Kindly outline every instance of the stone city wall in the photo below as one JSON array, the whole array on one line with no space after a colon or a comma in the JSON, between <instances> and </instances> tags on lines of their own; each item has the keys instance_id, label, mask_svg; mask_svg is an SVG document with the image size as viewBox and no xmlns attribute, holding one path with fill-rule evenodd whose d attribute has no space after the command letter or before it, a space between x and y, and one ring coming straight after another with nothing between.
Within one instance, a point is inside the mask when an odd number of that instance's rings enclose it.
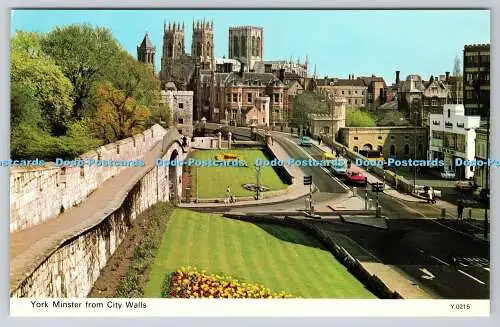
<instances>
[{"instance_id":1,"label":"stone city wall","mask_svg":"<svg viewBox=\"0 0 500 327\"><path fill-rule=\"evenodd\" d=\"M89 229L83 230L78 234L68 239L60 246L18 285L11 290L11 297L28 297L43 298L66 297L86 297L91 290L100 273L123 240L136 217L158 202L169 201L169 168L154 166L133 185L123 198L117 200L116 210L109 214L102 212L102 219ZM173 143L162 157L165 160L169 160L173 151L177 151L179 160L184 160L186 155L178 143ZM182 173L182 167L176 167L175 174L180 177ZM178 185L177 194L181 195L181 185Z\"/></svg>"},{"instance_id":2,"label":"stone city wall","mask_svg":"<svg viewBox=\"0 0 500 327\"><path fill-rule=\"evenodd\" d=\"M117 174L127 167L59 167L50 162L47 167L29 170L12 169L10 176L10 232L26 229L58 215L62 212L84 201L89 194L99 187L103 182ZM95 150L86 153L80 156L81 159L110 160L137 160L142 158L152 147L155 143L162 139L166 132L160 125L154 125L149 129L132 137L102 146Z\"/></svg>"}]
</instances>

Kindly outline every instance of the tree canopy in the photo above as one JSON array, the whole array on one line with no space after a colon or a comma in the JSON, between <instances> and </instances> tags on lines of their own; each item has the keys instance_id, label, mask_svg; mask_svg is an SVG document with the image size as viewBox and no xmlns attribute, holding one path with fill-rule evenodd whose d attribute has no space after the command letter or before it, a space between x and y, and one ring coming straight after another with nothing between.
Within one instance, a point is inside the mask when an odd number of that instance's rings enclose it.
<instances>
[{"instance_id":1,"label":"tree canopy","mask_svg":"<svg viewBox=\"0 0 500 327\"><path fill-rule=\"evenodd\" d=\"M141 132L152 124L164 118L168 108L160 107L160 82L151 69L137 61L121 47L109 30L84 24L58 27L46 34L17 31L11 40L11 157L16 158L36 157L49 160L57 157L72 158L105 142L110 142Z\"/></svg>"},{"instance_id":2,"label":"tree canopy","mask_svg":"<svg viewBox=\"0 0 500 327\"><path fill-rule=\"evenodd\" d=\"M359 109L348 109L346 115L346 126L349 127L374 127L375 125L375 120L369 113L358 108Z\"/></svg>"},{"instance_id":3,"label":"tree canopy","mask_svg":"<svg viewBox=\"0 0 500 327\"><path fill-rule=\"evenodd\" d=\"M327 114L330 113L327 103L323 101L323 97L315 93L311 92L304 92L304 93L296 95L293 100L292 114L291 125L295 127L308 125L308 119L307 115L311 113L323 113Z\"/></svg>"}]
</instances>

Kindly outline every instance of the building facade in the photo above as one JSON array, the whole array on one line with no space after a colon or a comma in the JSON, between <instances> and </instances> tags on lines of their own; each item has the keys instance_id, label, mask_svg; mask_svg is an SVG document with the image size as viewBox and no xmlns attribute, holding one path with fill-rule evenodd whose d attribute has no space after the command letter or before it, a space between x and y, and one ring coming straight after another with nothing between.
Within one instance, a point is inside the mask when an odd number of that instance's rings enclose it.
<instances>
[{"instance_id":1,"label":"building facade","mask_svg":"<svg viewBox=\"0 0 500 327\"><path fill-rule=\"evenodd\" d=\"M263 57L263 27L247 26L240 26L238 27L229 27L229 38L228 42L229 46L229 59L236 59L245 64L249 71L252 71L256 62L262 61Z\"/></svg>"},{"instance_id":2,"label":"building facade","mask_svg":"<svg viewBox=\"0 0 500 327\"><path fill-rule=\"evenodd\" d=\"M355 127L340 128L339 135L339 141L353 151L358 152L361 150L377 150L381 152L385 158L409 159L426 160L426 128L418 127Z\"/></svg>"},{"instance_id":3,"label":"building facade","mask_svg":"<svg viewBox=\"0 0 500 327\"><path fill-rule=\"evenodd\" d=\"M475 130L480 126L480 116L465 116L465 112L464 105L456 104L445 104L441 114L431 114L429 117L429 151L428 156L429 160L435 159L444 160L444 171L450 171L455 172L456 176L463 179L468 179L474 177L474 167L465 167L462 165L457 166L455 161L457 157L466 160L473 160L475 156L475 140L476 134Z\"/></svg>"},{"instance_id":4,"label":"building facade","mask_svg":"<svg viewBox=\"0 0 500 327\"><path fill-rule=\"evenodd\" d=\"M161 91L161 102L170 108L171 120L181 134L191 137L193 136L193 91L177 91L174 86Z\"/></svg>"},{"instance_id":5,"label":"building facade","mask_svg":"<svg viewBox=\"0 0 500 327\"><path fill-rule=\"evenodd\" d=\"M365 107L369 110L375 110L379 106L386 102L385 96L385 92L386 84L383 78L373 75L370 77L359 77L356 79L361 79L367 87L367 92L366 103Z\"/></svg>"},{"instance_id":6,"label":"building facade","mask_svg":"<svg viewBox=\"0 0 500 327\"><path fill-rule=\"evenodd\" d=\"M475 148L475 159L479 161L487 161L489 156L488 157L487 147L489 146L488 141L489 141L488 136L489 132L487 128L481 128L476 129ZM489 171L486 166L476 166L474 174L474 180L475 184L482 188L489 189Z\"/></svg>"},{"instance_id":7,"label":"building facade","mask_svg":"<svg viewBox=\"0 0 500 327\"><path fill-rule=\"evenodd\" d=\"M362 79L354 79L354 75L349 75L348 79L329 78L327 77L315 81L315 86L316 90L320 93L324 92L328 92L334 95L334 96L341 97L346 99L346 108L365 108L367 99L367 92L368 88L365 84Z\"/></svg>"},{"instance_id":8,"label":"building facade","mask_svg":"<svg viewBox=\"0 0 500 327\"><path fill-rule=\"evenodd\" d=\"M465 113L467 115L480 116L485 121L489 119L490 109L490 44L478 44L476 45L468 45L464 46L463 59L463 74L464 78L463 89Z\"/></svg>"},{"instance_id":9,"label":"building facade","mask_svg":"<svg viewBox=\"0 0 500 327\"><path fill-rule=\"evenodd\" d=\"M338 97L330 99L329 102L330 114L308 114L309 126L311 134L315 136L322 135L328 135L333 138L336 138L338 134L340 129L345 127L346 113L346 99Z\"/></svg>"}]
</instances>

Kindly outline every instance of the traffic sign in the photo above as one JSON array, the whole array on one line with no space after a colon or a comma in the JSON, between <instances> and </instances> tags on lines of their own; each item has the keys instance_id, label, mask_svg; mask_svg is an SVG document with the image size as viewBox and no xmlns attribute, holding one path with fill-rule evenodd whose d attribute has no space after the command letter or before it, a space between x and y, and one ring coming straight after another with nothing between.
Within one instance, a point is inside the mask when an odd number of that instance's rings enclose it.
<instances>
[{"instance_id":1,"label":"traffic sign","mask_svg":"<svg viewBox=\"0 0 500 327\"><path fill-rule=\"evenodd\" d=\"M304 176L303 181L304 185L311 185L312 183L312 176Z\"/></svg>"}]
</instances>

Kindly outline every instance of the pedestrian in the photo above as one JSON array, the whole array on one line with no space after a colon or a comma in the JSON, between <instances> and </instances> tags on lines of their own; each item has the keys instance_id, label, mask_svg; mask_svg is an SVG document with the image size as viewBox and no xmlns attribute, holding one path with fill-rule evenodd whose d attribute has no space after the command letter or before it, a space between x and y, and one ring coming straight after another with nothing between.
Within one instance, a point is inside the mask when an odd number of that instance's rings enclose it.
<instances>
[{"instance_id":1,"label":"pedestrian","mask_svg":"<svg viewBox=\"0 0 500 327\"><path fill-rule=\"evenodd\" d=\"M428 203L433 203L433 193L432 188L429 188L427 192L428 194Z\"/></svg>"},{"instance_id":2,"label":"pedestrian","mask_svg":"<svg viewBox=\"0 0 500 327\"><path fill-rule=\"evenodd\" d=\"M462 219L463 212L464 208L463 201L460 200L457 207L458 219Z\"/></svg>"},{"instance_id":3,"label":"pedestrian","mask_svg":"<svg viewBox=\"0 0 500 327\"><path fill-rule=\"evenodd\" d=\"M432 194L433 204L436 204L437 200L436 199L436 195L434 189L432 189Z\"/></svg>"},{"instance_id":4,"label":"pedestrian","mask_svg":"<svg viewBox=\"0 0 500 327\"><path fill-rule=\"evenodd\" d=\"M226 202L229 202L230 200L231 194L231 190L229 185L228 184L226 191Z\"/></svg>"},{"instance_id":5,"label":"pedestrian","mask_svg":"<svg viewBox=\"0 0 500 327\"><path fill-rule=\"evenodd\" d=\"M321 135L319 135L318 138L318 144L321 145L321 141L322 141Z\"/></svg>"}]
</instances>

